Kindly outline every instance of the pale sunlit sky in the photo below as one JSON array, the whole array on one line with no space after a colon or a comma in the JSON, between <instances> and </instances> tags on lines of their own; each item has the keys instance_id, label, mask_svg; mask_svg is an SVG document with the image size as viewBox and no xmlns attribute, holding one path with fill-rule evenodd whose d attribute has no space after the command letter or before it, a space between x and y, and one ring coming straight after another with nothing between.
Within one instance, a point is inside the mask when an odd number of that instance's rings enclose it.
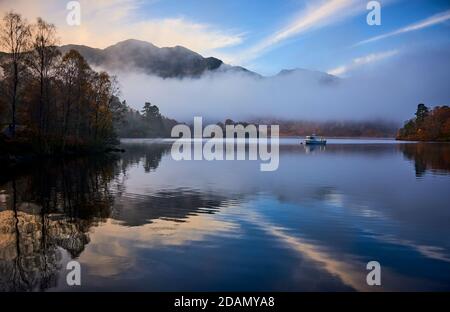
<instances>
[{"instance_id":1,"label":"pale sunlit sky","mask_svg":"<svg viewBox=\"0 0 450 312\"><path fill-rule=\"evenodd\" d=\"M11 10L21 13L31 21L40 16L58 26L61 44L73 43L102 48L130 38L145 40L159 46L170 46L181 45L207 56L216 56L233 65L241 65L266 75L274 74L285 68L309 68L341 75L366 64L380 62L406 50L418 49L424 46L450 46L450 2L445 0L440 1L414 0L381 0L381 26L369 26L366 21L368 0L288 0L284 1L268 0L263 1L253 0L202 1L198 0L113 0L81 1L81 26L69 26L66 22L68 0L0 0L0 12Z\"/></svg>"}]
</instances>

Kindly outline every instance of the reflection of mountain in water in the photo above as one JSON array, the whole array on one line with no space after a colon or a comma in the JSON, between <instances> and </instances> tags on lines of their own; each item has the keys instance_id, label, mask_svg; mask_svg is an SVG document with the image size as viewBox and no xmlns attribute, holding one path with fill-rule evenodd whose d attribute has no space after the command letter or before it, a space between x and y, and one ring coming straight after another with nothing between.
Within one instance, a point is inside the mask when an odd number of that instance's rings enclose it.
<instances>
[{"instance_id":1,"label":"reflection of mountain in water","mask_svg":"<svg viewBox=\"0 0 450 312\"><path fill-rule=\"evenodd\" d=\"M441 143L443 144L435 143L437 144L429 143L419 143L417 144L404 144L400 145L400 148L406 158L414 161L415 168L416 172L416 176L420 177L424 175L428 169L436 173L444 173L448 174L450 171L450 144Z\"/></svg>"},{"instance_id":2,"label":"reflection of mountain in water","mask_svg":"<svg viewBox=\"0 0 450 312\"><path fill-rule=\"evenodd\" d=\"M224 200L222 197L212 194L205 194L195 190L185 189L180 189L166 190L144 195L127 193L121 185L115 193L115 202L111 217L112 218L119 221L128 226L139 226L150 222L157 219L165 219L177 222L183 222L191 215L197 213L212 213L220 208ZM126 172L129 167L142 165L146 173L153 171L158 167L162 157L170 152L171 144L127 143L126 147L127 151L122 158L121 165L122 172Z\"/></svg>"},{"instance_id":3,"label":"reflection of mountain in water","mask_svg":"<svg viewBox=\"0 0 450 312\"><path fill-rule=\"evenodd\" d=\"M447 197L441 196L436 201L434 191L442 193L445 186L428 185L428 190L412 179L404 180L400 174L385 178L396 165L400 151L409 159L414 160L417 174L421 175L427 170L450 172L449 145L435 144L329 144L323 149L309 151L297 142L280 146L282 165L278 171L267 175L260 172L258 166L242 162L192 162L187 165L170 161L170 144L126 144L126 152L118 158L106 157L35 163L14 175L0 171L0 290L13 291L43 290L54 287L64 288L65 263L72 258L79 258L81 263L89 263L89 270L97 270L92 276L104 278L106 284L109 277L137 268L133 274L151 273L141 268L148 263L153 264L151 254L159 256L157 249L165 247L208 242L208 238L246 234L246 223L257 225L262 231L300 253L313 254L312 258L322 266L323 260L332 259L311 244L297 237L294 230L291 238L286 229L300 228L318 241L327 241L328 230L331 234L333 247L340 237L335 234L348 222L352 229L359 218L370 218L372 225L379 219L383 232L388 218L411 222L415 231L427 233L439 231L445 235L448 231L442 214L448 202ZM146 281L162 281L158 277L166 279L164 266L152 266L153 270ZM397 185L411 190L410 197L398 196ZM183 264L197 264L198 254L194 254L196 261L182 259ZM170 262L176 272L186 267ZM422 208L434 200L434 204L425 212ZM330 272L335 274L336 265L331 261ZM95 235L91 234L94 226L100 225ZM361 182L362 175L373 183ZM403 245L411 245L412 239L408 238ZM244 244L253 244L253 241L243 239ZM268 211L269 205L280 209ZM435 258L438 250L430 249ZM215 254L204 250L206 255ZM286 231L277 225L282 224Z\"/></svg>"},{"instance_id":4,"label":"reflection of mountain in water","mask_svg":"<svg viewBox=\"0 0 450 312\"><path fill-rule=\"evenodd\" d=\"M138 226L152 222L152 220L160 219L171 220L175 222L184 222L190 215L198 213L215 213L222 205L225 199L218 196L206 194L190 190L175 190L173 191L165 191L150 195L138 195L126 194L120 197L117 197L112 218L123 222L126 226Z\"/></svg>"},{"instance_id":5,"label":"reflection of mountain in water","mask_svg":"<svg viewBox=\"0 0 450 312\"><path fill-rule=\"evenodd\" d=\"M64 259L75 258L81 255L90 240L89 233L90 228L111 218L129 226L137 226L146 224L158 219L174 222L185 222L190 216L201 213L214 213L223 205L224 198L191 190L166 190L147 195L138 195L127 193L124 184L127 172L132 166L142 166L147 174L158 167L162 157L170 150L170 145L129 145L120 159L114 157L86 158L67 161L52 161L37 163L20 175L2 175L0 187L0 291L19 291L44 290L56 286L59 279L58 272L64 269Z\"/></svg>"}]
</instances>

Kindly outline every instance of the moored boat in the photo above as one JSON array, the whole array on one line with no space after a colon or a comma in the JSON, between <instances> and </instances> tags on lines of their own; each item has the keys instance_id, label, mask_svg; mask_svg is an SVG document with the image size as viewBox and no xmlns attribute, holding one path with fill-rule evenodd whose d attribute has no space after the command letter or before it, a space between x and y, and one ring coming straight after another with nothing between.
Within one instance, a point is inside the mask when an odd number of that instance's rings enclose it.
<instances>
[{"instance_id":1,"label":"moored boat","mask_svg":"<svg viewBox=\"0 0 450 312\"><path fill-rule=\"evenodd\" d=\"M304 139L304 144L309 145L325 145L327 141L322 137L318 137L314 134L310 136L306 136L305 141Z\"/></svg>"}]
</instances>

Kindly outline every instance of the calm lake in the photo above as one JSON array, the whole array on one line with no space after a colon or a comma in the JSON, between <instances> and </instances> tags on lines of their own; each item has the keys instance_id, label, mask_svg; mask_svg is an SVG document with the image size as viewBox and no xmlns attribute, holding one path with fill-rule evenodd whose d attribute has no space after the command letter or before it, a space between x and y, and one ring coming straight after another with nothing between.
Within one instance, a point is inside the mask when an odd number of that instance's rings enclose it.
<instances>
[{"instance_id":1,"label":"calm lake","mask_svg":"<svg viewBox=\"0 0 450 312\"><path fill-rule=\"evenodd\" d=\"M171 141L125 140L121 143L126 153L98 158L44 161L11 171L1 170L0 177L0 291L7 291L101 291L379 291L396 290L407 291L450 290L450 144L402 143L390 140L330 140L326 147L309 148L299 144L299 139L282 139L280 143L280 159L278 171L260 172L260 161L176 161L171 158ZM66 264L73 259L81 263L81 286L69 287L66 282ZM368 286L366 282L366 264L373 259L381 264L381 286Z\"/></svg>"}]
</instances>

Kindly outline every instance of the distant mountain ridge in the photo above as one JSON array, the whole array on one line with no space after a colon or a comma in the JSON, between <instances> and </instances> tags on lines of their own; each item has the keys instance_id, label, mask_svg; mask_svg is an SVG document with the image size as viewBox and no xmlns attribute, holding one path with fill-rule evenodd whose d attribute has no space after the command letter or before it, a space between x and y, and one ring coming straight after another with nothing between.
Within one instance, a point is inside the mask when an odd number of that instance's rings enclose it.
<instances>
[{"instance_id":1,"label":"distant mountain ridge","mask_svg":"<svg viewBox=\"0 0 450 312\"><path fill-rule=\"evenodd\" d=\"M340 78L336 76L323 72L314 70L310 70L301 68L295 68L293 69L284 69L279 72L275 77L284 77L296 75L300 77L301 76L317 81L320 83L324 84L328 84L337 82Z\"/></svg>"},{"instance_id":2,"label":"distant mountain ridge","mask_svg":"<svg viewBox=\"0 0 450 312\"><path fill-rule=\"evenodd\" d=\"M150 75L155 75L162 78L197 78L208 73L217 73L230 72L243 74L256 78L281 78L291 76L295 76L301 80L304 79L315 81L322 84L329 84L337 81L341 78L323 72L298 68L292 69L283 69L276 76L266 77L240 66L232 66L215 57L204 57L198 53L181 46L159 48L151 43L133 39L129 39L103 49L94 48L83 45L66 45L59 47L60 51L64 54L73 49L79 52L88 62L92 66L100 67L108 71L124 71L141 72Z\"/></svg>"},{"instance_id":3,"label":"distant mountain ridge","mask_svg":"<svg viewBox=\"0 0 450 312\"><path fill-rule=\"evenodd\" d=\"M90 65L102 67L106 70L126 70L139 71L164 78L172 78L199 77L205 73L219 71L233 71L245 73L256 76L260 76L240 66L232 66L224 64L223 61L214 57L204 57L197 53L181 46L169 47L160 48L148 42L133 39L129 39L103 49L92 48L84 45L64 45L59 48L63 54L73 49L79 52L87 60Z\"/></svg>"},{"instance_id":4,"label":"distant mountain ridge","mask_svg":"<svg viewBox=\"0 0 450 312\"><path fill-rule=\"evenodd\" d=\"M193 51L181 46L169 47L160 48L148 42L133 39L129 39L103 49L88 47L90 46L72 44L60 46L59 49L63 55L73 49L79 52L87 61L92 66L101 68L107 71L120 71L139 72L164 78L198 78L207 73L237 73L260 79L269 79L291 77L295 77L299 82L304 81L314 81L320 84L327 85L339 82L342 78L320 71L300 68L288 69L283 69L277 74L273 76L264 76L240 66L232 66L215 57L205 57ZM9 54L0 51L0 62Z\"/></svg>"}]
</instances>

